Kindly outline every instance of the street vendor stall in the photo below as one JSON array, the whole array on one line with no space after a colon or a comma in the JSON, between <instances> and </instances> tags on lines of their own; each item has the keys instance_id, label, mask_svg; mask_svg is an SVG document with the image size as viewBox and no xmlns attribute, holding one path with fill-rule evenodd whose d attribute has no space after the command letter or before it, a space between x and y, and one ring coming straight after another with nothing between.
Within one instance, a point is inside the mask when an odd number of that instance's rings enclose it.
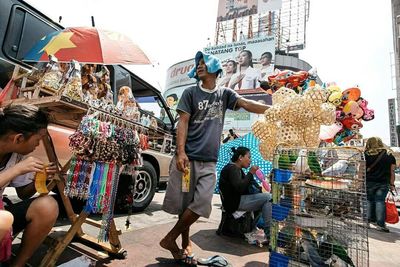
<instances>
[{"instance_id":1,"label":"street vendor stall","mask_svg":"<svg viewBox=\"0 0 400 267\"><path fill-rule=\"evenodd\" d=\"M93 63L104 64L150 64L147 56L125 36L107 31L100 31L94 28L72 28L50 34L37 43L25 58L32 61L49 61L46 65L29 74L22 73L17 65L12 79L1 95L1 105L5 106L13 103L30 104L40 107L48 114L50 122L56 126L64 126L77 131L69 137L69 145L72 151L72 156L64 165L60 164L50 133L42 139L49 162L57 163L58 169L54 179L50 183L39 186L41 193L46 192L45 187L50 191L56 186L71 224L68 232L45 254L40 266L54 266L58 258L75 236L118 257L125 257L127 252L123 249L118 237L122 232L116 229L113 217L114 206L120 174L125 171L135 175L135 168L142 165L141 149L149 146L148 140L162 139L162 129L158 129L157 121L141 111L128 85L121 87L115 100L110 83L110 73L105 65L96 67ZM75 197L86 201L86 205L79 215L74 213L69 197ZM98 227L100 231L97 237L90 236L81 229L83 223ZM57 40L67 37L73 46L66 49L58 46ZM91 213L102 214L101 223L88 218ZM75 59L79 59L83 62L91 62L82 66ZM50 53L58 54L62 60L58 59ZM124 170L125 165L130 166Z\"/></svg>"},{"instance_id":2,"label":"street vendor stall","mask_svg":"<svg viewBox=\"0 0 400 267\"><path fill-rule=\"evenodd\" d=\"M362 126L361 120L367 121L374 119L374 111L366 107L368 102L360 97L361 93L360 88L350 88L342 92L340 88L332 85L327 87L312 84L297 92L291 88L281 87L272 95L273 103L272 107L264 112L265 117L253 124L252 129L255 136L260 139L259 150L264 159L272 162L272 222L270 234L270 266L337 266L368 266L369 260L367 208L365 177L365 161L363 152L356 148L343 146L345 142L355 137ZM321 141L335 144L329 147L320 147Z\"/></svg>"}]
</instances>

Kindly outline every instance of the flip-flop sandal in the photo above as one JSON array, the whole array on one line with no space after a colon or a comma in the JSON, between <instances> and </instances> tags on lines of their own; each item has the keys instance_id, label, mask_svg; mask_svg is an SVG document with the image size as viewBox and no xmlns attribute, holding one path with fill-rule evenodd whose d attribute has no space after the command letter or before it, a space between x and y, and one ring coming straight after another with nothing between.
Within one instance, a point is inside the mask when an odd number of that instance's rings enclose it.
<instances>
[{"instance_id":1,"label":"flip-flop sandal","mask_svg":"<svg viewBox=\"0 0 400 267\"><path fill-rule=\"evenodd\" d=\"M220 267L224 267L231 266L227 259L222 256L218 255L216 255L205 259L201 259L200 257L197 261L198 264L201 265L211 266Z\"/></svg>"},{"instance_id":2,"label":"flip-flop sandal","mask_svg":"<svg viewBox=\"0 0 400 267\"><path fill-rule=\"evenodd\" d=\"M195 255L193 252L191 255L186 255L186 258L182 260L189 266L197 266L197 262L198 263L196 259L195 258L194 259Z\"/></svg>"},{"instance_id":3,"label":"flip-flop sandal","mask_svg":"<svg viewBox=\"0 0 400 267\"><path fill-rule=\"evenodd\" d=\"M185 253L183 253L182 256L182 258L177 259L173 259L173 261L181 266L188 266L192 267L197 266L197 260L193 257L195 257L195 254L192 253L190 256ZM181 250L182 252L185 250Z\"/></svg>"}]
</instances>

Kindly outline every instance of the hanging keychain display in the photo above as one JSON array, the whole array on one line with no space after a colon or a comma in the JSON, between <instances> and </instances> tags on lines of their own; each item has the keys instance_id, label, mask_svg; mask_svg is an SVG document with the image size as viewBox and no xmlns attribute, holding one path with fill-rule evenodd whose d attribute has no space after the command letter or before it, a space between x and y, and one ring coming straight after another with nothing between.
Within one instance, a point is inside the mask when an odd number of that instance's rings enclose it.
<instances>
[{"instance_id":1,"label":"hanging keychain display","mask_svg":"<svg viewBox=\"0 0 400 267\"><path fill-rule=\"evenodd\" d=\"M76 132L69 137L70 141L69 145L74 154L67 172L66 183L64 191L65 195L71 197L86 200L86 205L83 210L88 213L102 213L102 224L98 238L101 241L107 241L111 222L113 215L114 204L118 187L119 176L122 169L122 165L141 166L142 162L140 151L141 144L139 135L137 131L137 125L102 112L96 110L90 109L85 117L84 116Z\"/></svg>"}]
</instances>

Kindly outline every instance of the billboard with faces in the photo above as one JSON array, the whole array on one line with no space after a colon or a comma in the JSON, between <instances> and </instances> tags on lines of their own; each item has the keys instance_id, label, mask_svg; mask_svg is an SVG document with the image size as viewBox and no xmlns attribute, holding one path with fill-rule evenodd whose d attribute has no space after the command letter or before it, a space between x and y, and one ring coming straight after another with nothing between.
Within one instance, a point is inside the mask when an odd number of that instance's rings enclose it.
<instances>
[{"instance_id":1,"label":"billboard with faces","mask_svg":"<svg viewBox=\"0 0 400 267\"><path fill-rule=\"evenodd\" d=\"M265 36L257 38L218 45L204 48L204 53L211 54L217 57L221 60L223 67L223 74L218 80L219 85L228 87L234 90L241 94L261 93L265 91L260 87L260 83L266 80L268 76L274 73L275 41L275 36Z\"/></svg>"}]
</instances>

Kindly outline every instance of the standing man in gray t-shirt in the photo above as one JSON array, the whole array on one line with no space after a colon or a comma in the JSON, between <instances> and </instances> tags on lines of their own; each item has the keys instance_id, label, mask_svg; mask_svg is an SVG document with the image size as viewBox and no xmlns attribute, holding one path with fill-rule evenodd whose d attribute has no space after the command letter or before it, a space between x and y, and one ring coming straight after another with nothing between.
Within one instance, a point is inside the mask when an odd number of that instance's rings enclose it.
<instances>
[{"instance_id":1,"label":"standing man in gray t-shirt","mask_svg":"<svg viewBox=\"0 0 400 267\"><path fill-rule=\"evenodd\" d=\"M189 77L199 80L198 85L187 88L183 93L178 105L177 110L180 116L177 131L177 153L172 162L169 181L163 205L163 210L169 213L179 215L179 220L169 233L161 240L160 245L171 252L175 259L191 264L197 263L193 257L192 246L189 237L189 228L200 216L208 218L211 212L211 203L216 181L215 172L216 163L220 144L220 138L223 128L225 112L228 108L234 110L242 108L250 112L262 114L269 106L250 100L241 97L230 88L216 86L216 80L222 69L220 60L214 56L198 51L195 57L195 67L188 73ZM189 170L190 177L186 189L182 178L185 170ZM182 234L182 250L176 243L176 239Z\"/></svg>"}]
</instances>

